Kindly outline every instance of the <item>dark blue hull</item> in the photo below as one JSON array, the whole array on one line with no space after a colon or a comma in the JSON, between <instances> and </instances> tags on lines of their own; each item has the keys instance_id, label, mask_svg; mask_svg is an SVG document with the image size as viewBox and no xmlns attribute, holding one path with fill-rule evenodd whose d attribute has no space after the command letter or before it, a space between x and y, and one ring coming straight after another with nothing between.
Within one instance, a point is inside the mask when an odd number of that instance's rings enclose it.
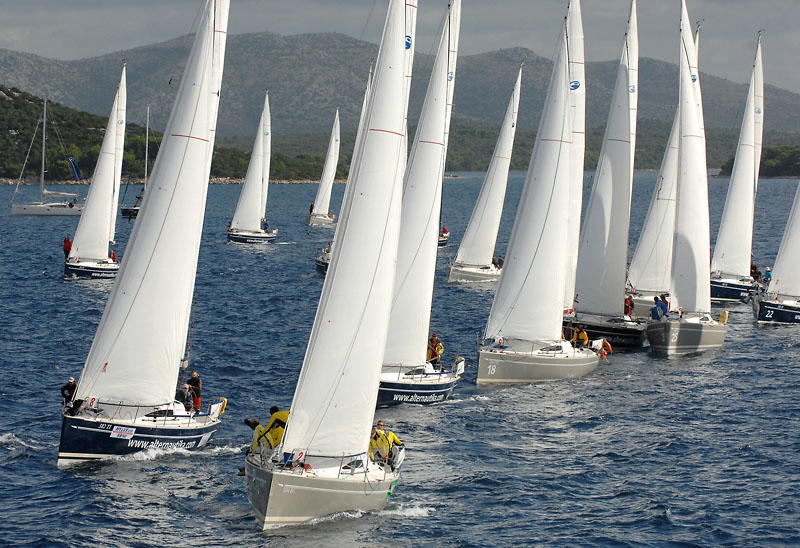
<instances>
[{"instance_id":1,"label":"dark blue hull","mask_svg":"<svg viewBox=\"0 0 800 548\"><path fill-rule=\"evenodd\" d=\"M754 288L752 284L729 282L718 280L711 280L710 284L712 301L744 301L748 300Z\"/></svg>"},{"instance_id":2,"label":"dark blue hull","mask_svg":"<svg viewBox=\"0 0 800 548\"><path fill-rule=\"evenodd\" d=\"M622 322L617 323L607 322L599 322L595 323L583 318L579 317L575 320L564 320L563 325L567 328L570 323L579 323L583 325L589 339L592 340L603 338L607 340L612 346L612 351L617 349L636 350L642 348L647 340L646 335L646 323L642 323L633 325L627 325Z\"/></svg>"},{"instance_id":3,"label":"dark blue hull","mask_svg":"<svg viewBox=\"0 0 800 548\"><path fill-rule=\"evenodd\" d=\"M124 207L124 206L120 209L122 217L130 220L136 218L138 214L139 210L139 206Z\"/></svg>"},{"instance_id":4,"label":"dark blue hull","mask_svg":"<svg viewBox=\"0 0 800 548\"><path fill-rule=\"evenodd\" d=\"M321 274L326 275L328 269L329 263L325 261L323 261L319 259L315 259L315 265L317 272Z\"/></svg>"},{"instance_id":5,"label":"dark blue hull","mask_svg":"<svg viewBox=\"0 0 800 548\"><path fill-rule=\"evenodd\" d=\"M75 264L65 263L64 272L64 278L107 279L114 279L119 269L117 268L112 269Z\"/></svg>"},{"instance_id":6,"label":"dark blue hull","mask_svg":"<svg viewBox=\"0 0 800 548\"><path fill-rule=\"evenodd\" d=\"M236 243L257 243L255 244L264 243L268 243L274 241L277 235L275 234L256 235L238 234L229 232L227 236L228 241Z\"/></svg>"},{"instance_id":7,"label":"dark blue hull","mask_svg":"<svg viewBox=\"0 0 800 548\"><path fill-rule=\"evenodd\" d=\"M58 455L58 465L63 466L72 463L118 456L127 455L150 448L172 449L173 448L196 449L205 445L219 426L218 420L208 425L200 425L192 427L151 427L110 421L88 420L78 417L63 415L61 437Z\"/></svg>"},{"instance_id":8,"label":"dark blue hull","mask_svg":"<svg viewBox=\"0 0 800 548\"><path fill-rule=\"evenodd\" d=\"M800 306L783 304L775 301L764 300L757 298L753 301L754 312L759 322L783 323L800 323Z\"/></svg>"},{"instance_id":9,"label":"dark blue hull","mask_svg":"<svg viewBox=\"0 0 800 548\"><path fill-rule=\"evenodd\" d=\"M407 403L427 405L444 401L450 397L459 379L456 379L448 382L433 384L418 384L398 382L392 382L380 381L378 396L376 407L387 407Z\"/></svg>"}]
</instances>

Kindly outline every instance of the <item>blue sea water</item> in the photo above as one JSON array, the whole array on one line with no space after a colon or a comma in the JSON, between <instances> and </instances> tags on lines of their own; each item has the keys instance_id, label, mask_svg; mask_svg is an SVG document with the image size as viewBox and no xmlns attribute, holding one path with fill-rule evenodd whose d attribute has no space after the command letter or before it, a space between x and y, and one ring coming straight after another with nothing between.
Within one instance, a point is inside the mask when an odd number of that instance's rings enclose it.
<instances>
[{"instance_id":1,"label":"blue sea water","mask_svg":"<svg viewBox=\"0 0 800 548\"><path fill-rule=\"evenodd\" d=\"M451 357L459 349L471 365L452 399L435 407L402 406L377 413L409 447L403 476L391 505L377 513L334 516L309 525L262 532L255 524L238 470L251 434L244 417L266 417L270 405L290 405L322 284L314 270L313 255L332 238L332 229L305 227L304 216L317 188L313 185L274 185L269 189L269 224L281 230L276 244L259 247L227 244L224 235L241 186L211 185L198 270L192 365L204 380L204 400L224 395L229 401L223 425L208 447L198 451L147 452L130 458L63 471L55 467L60 428L60 387L69 376L79 376L110 289L109 282L63 282L61 241L76 228L77 218L12 217L8 207L0 208L0 390L5 410L0 416L0 545L27 546L528 546L800 546L800 327L757 326L749 306L732 305L728 339L720 351L666 361L644 353L614 354L591 376L561 382L485 389L475 387L476 335L483 330L492 299L492 289L445 285L448 258L454 256L482 181L482 174L467 173L444 182L443 222L452 232L451 245L440 250L432 322ZM798 181L765 179L759 186L754 243L755 256L760 266L773 263ZM636 173L632 217L632 249L645 214L656 174ZM512 173L497 250L504 254L525 174ZM715 239L728 179L710 179L711 227ZM119 219L117 253L124 249L132 224ZM33 199L39 188L22 187L16 200ZM344 185L334 186L333 207L337 211ZM9 201L13 188L1 188L0 199Z\"/></svg>"}]
</instances>

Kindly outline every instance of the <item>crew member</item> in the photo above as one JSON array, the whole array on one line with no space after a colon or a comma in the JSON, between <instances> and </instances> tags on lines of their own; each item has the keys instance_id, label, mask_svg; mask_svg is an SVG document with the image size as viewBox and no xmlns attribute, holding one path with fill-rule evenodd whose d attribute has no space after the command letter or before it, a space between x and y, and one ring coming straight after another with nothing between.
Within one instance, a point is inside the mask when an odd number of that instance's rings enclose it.
<instances>
[{"instance_id":1,"label":"crew member","mask_svg":"<svg viewBox=\"0 0 800 548\"><path fill-rule=\"evenodd\" d=\"M435 331L428 342L427 355L427 361L437 366L441 366L441 358L443 354L443 345L439 339L438 335Z\"/></svg>"},{"instance_id":2,"label":"crew member","mask_svg":"<svg viewBox=\"0 0 800 548\"><path fill-rule=\"evenodd\" d=\"M630 296L626 296L624 303L624 315L631 316L633 312L634 308L634 304L632 299Z\"/></svg>"},{"instance_id":3,"label":"crew member","mask_svg":"<svg viewBox=\"0 0 800 548\"><path fill-rule=\"evenodd\" d=\"M67 234L64 239L63 246L64 258L67 259L72 248L72 242Z\"/></svg>"},{"instance_id":4,"label":"crew member","mask_svg":"<svg viewBox=\"0 0 800 548\"><path fill-rule=\"evenodd\" d=\"M175 399L178 402L183 404L186 411L191 411L192 407L192 398L190 393L191 389L188 384L184 384L181 389L176 392Z\"/></svg>"},{"instance_id":5,"label":"crew member","mask_svg":"<svg viewBox=\"0 0 800 548\"><path fill-rule=\"evenodd\" d=\"M588 345L588 336L581 324L576 324L574 332L571 341L575 346L583 347Z\"/></svg>"},{"instance_id":6,"label":"crew member","mask_svg":"<svg viewBox=\"0 0 800 548\"><path fill-rule=\"evenodd\" d=\"M187 383L191 387L192 393L192 404L195 409L199 411L201 408L201 401L202 381L197 371L192 371L191 376Z\"/></svg>"},{"instance_id":7,"label":"crew member","mask_svg":"<svg viewBox=\"0 0 800 548\"><path fill-rule=\"evenodd\" d=\"M664 309L666 306L659 299L659 297L654 297L654 305L651 309L651 317L653 320L657 320L661 318L664 314Z\"/></svg>"},{"instance_id":8,"label":"crew member","mask_svg":"<svg viewBox=\"0 0 800 548\"><path fill-rule=\"evenodd\" d=\"M663 305L662 310L665 315L669 312L670 308L670 304L665 293L660 295L660 300Z\"/></svg>"},{"instance_id":9,"label":"crew member","mask_svg":"<svg viewBox=\"0 0 800 548\"><path fill-rule=\"evenodd\" d=\"M77 385L75 382L74 377L69 377L67 384L61 387L61 393L64 405L72 400L77 389Z\"/></svg>"},{"instance_id":10,"label":"crew member","mask_svg":"<svg viewBox=\"0 0 800 548\"><path fill-rule=\"evenodd\" d=\"M394 471L394 463L399 452L404 445L400 439L391 431L386 431L384 421L379 420L372 432L370 439L369 453L373 461L388 463Z\"/></svg>"},{"instance_id":11,"label":"crew member","mask_svg":"<svg viewBox=\"0 0 800 548\"><path fill-rule=\"evenodd\" d=\"M289 411L281 411L278 406L273 406L269 409L271 415L266 427L265 426L261 434L254 438L254 443L257 447L259 439L264 439L271 450L280 444L288 421Z\"/></svg>"},{"instance_id":12,"label":"crew member","mask_svg":"<svg viewBox=\"0 0 800 548\"><path fill-rule=\"evenodd\" d=\"M499 255L498 253L497 264L498 268L502 269L504 262L502 255Z\"/></svg>"}]
</instances>

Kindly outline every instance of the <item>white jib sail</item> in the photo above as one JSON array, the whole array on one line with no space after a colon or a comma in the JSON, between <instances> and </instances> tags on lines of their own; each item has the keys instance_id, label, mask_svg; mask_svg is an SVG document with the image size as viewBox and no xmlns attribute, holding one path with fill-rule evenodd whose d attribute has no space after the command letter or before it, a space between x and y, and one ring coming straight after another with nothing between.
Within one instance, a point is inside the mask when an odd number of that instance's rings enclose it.
<instances>
[{"instance_id":1,"label":"white jib sail","mask_svg":"<svg viewBox=\"0 0 800 548\"><path fill-rule=\"evenodd\" d=\"M567 45L569 56L571 116L572 120L572 150L569 203L569 218L568 222L566 266L567 270L564 298L564 309L569 310L574 308L576 274L580 233L581 212L583 199L584 161L585 149L585 101L586 97L584 41L580 0L570 0L567 15Z\"/></svg>"},{"instance_id":2,"label":"white jib sail","mask_svg":"<svg viewBox=\"0 0 800 548\"><path fill-rule=\"evenodd\" d=\"M101 261L107 259L109 242L113 240L122 164L122 153L124 142L126 97L125 88L125 66L123 65L121 77L109 117L105 133L83 210L76 229L69 257Z\"/></svg>"},{"instance_id":3,"label":"white jib sail","mask_svg":"<svg viewBox=\"0 0 800 548\"><path fill-rule=\"evenodd\" d=\"M777 295L794 297L796 300L800 294L800 254L798 250L800 246L800 186L798 186L787 223L772 272L772 277L768 287L768 293Z\"/></svg>"},{"instance_id":4,"label":"white jib sail","mask_svg":"<svg viewBox=\"0 0 800 548\"><path fill-rule=\"evenodd\" d=\"M502 214L517 122L520 94L522 71L521 66L518 74L501 127L500 132L482 187L460 245L454 262L469 265L489 265L493 257Z\"/></svg>"},{"instance_id":5,"label":"white jib sail","mask_svg":"<svg viewBox=\"0 0 800 548\"><path fill-rule=\"evenodd\" d=\"M764 111L764 82L761 37L759 32L757 45L754 69L754 109L755 113L754 124L754 139L755 145L754 149L755 159L755 183L757 191L762 151Z\"/></svg>"},{"instance_id":6,"label":"white jib sail","mask_svg":"<svg viewBox=\"0 0 800 548\"><path fill-rule=\"evenodd\" d=\"M340 131L339 112L337 108L326 157L314 204L313 213L320 215L327 215L329 210L331 195L338 163L340 143Z\"/></svg>"},{"instance_id":7,"label":"white jib sail","mask_svg":"<svg viewBox=\"0 0 800 548\"><path fill-rule=\"evenodd\" d=\"M125 252L125 259L117 277L84 367L77 392L77 399L97 398L105 402L122 402L133 405L158 405L173 401L179 367L185 349L208 186L210 126L209 113L215 110L209 103L215 95L209 94L215 3L228 0L206 0L192 50L185 69L148 188Z\"/></svg>"},{"instance_id":8,"label":"white jib sail","mask_svg":"<svg viewBox=\"0 0 800 548\"><path fill-rule=\"evenodd\" d=\"M623 312L623 296L625 288L631 196L633 180L632 141L635 135L636 111L636 85L635 81L636 61L632 56L637 52L634 2L624 42L604 138L581 235L576 282L577 301L575 307L578 311L602 315L621 316Z\"/></svg>"},{"instance_id":9,"label":"white jib sail","mask_svg":"<svg viewBox=\"0 0 800 548\"><path fill-rule=\"evenodd\" d=\"M711 271L742 277L749 276L750 270L754 209L756 186L755 147L755 65L750 81L734 163L711 265Z\"/></svg>"},{"instance_id":10,"label":"white jib sail","mask_svg":"<svg viewBox=\"0 0 800 548\"><path fill-rule=\"evenodd\" d=\"M270 131L270 111L267 91L265 99L245 179L231 224L232 229L255 232L261 231L261 221L264 217L266 204L269 173L269 160L271 136Z\"/></svg>"},{"instance_id":11,"label":"white jib sail","mask_svg":"<svg viewBox=\"0 0 800 548\"><path fill-rule=\"evenodd\" d=\"M394 173L403 157L404 105L404 1L390 0L366 115L359 162L352 167L336 233L336 241L291 409L291 416L283 442L284 452L304 451L312 455L354 455L366 452L376 399L389 319L397 253L402 189Z\"/></svg>"},{"instance_id":12,"label":"white jib sail","mask_svg":"<svg viewBox=\"0 0 800 548\"><path fill-rule=\"evenodd\" d=\"M680 61L680 128L679 159L672 269L672 308L681 308L686 312L710 313L709 218L706 156L701 117L697 103L693 81L695 75L690 69L690 60L694 58L694 40L688 28L688 18L682 18Z\"/></svg>"},{"instance_id":13,"label":"white jib sail","mask_svg":"<svg viewBox=\"0 0 800 548\"><path fill-rule=\"evenodd\" d=\"M523 190L520 200L504 264L485 331L486 338L506 337L532 341L551 341L561 339L564 286L566 279L566 245L571 174L572 125L571 121L569 63L565 25L562 29L550 84Z\"/></svg>"},{"instance_id":14,"label":"white jib sail","mask_svg":"<svg viewBox=\"0 0 800 548\"><path fill-rule=\"evenodd\" d=\"M425 363L433 293L434 278L437 254L443 176L447 149L446 132L449 112L448 101L455 82L455 63L449 61L457 55L457 44L449 39L458 32L451 27L453 18L457 23L461 0L454 0L444 23L428 87L416 132L404 180L401 221L396 274L384 364L416 365Z\"/></svg>"}]
</instances>

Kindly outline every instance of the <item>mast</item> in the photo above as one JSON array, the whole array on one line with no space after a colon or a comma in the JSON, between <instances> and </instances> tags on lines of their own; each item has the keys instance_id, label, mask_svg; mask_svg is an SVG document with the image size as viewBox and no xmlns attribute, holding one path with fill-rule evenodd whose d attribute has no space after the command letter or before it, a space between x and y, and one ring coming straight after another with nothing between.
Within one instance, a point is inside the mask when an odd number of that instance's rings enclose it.
<instances>
[{"instance_id":1,"label":"mast","mask_svg":"<svg viewBox=\"0 0 800 548\"><path fill-rule=\"evenodd\" d=\"M146 140L145 153L144 176L144 189L147 185L148 175L149 147L149 131L150 111L150 107L148 104L146 114Z\"/></svg>"},{"instance_id":2,"label":"mast","mask_svg":"<svg viewBox=\"0 0 800 548\"><path fill-rule=\"evenodd\" d=\"M46 147L46 133L47 111L47 100L45 97L44 102L43 115L42 148L41 160L40 179L40 201L44 203L44 182Z\"/></svg>"}]
</instances>

